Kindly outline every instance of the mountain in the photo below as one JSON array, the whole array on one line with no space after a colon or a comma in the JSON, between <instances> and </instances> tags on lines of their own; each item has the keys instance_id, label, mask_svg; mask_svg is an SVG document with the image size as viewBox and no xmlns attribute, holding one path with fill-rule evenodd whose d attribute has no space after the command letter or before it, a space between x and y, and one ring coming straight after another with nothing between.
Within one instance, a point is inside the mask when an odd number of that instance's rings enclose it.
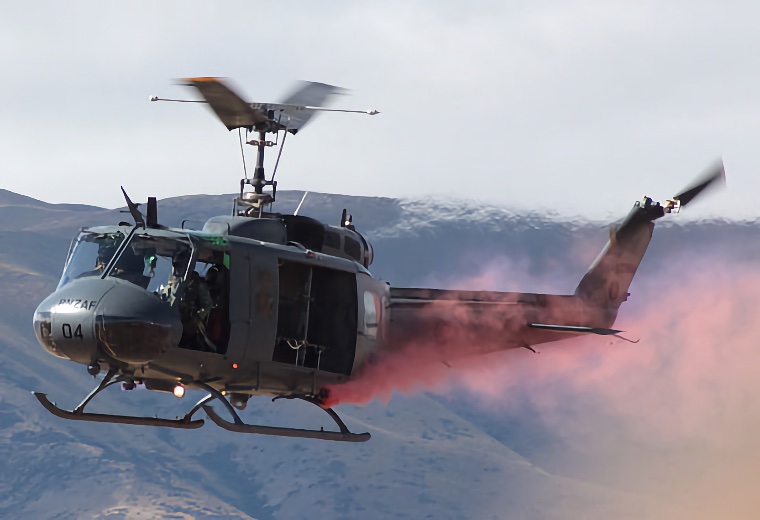
<instances>
[{"instance_id":1,"label":"mountain","mask_svg":"<svg viewBox=\"0 0 760 520\"><path fill-rule=\"evenodd\" d=\"M752 479L739 463L739 453L760 430L748 383L756 374L757 355L736 336L729 337L746 363L727 362L716 349L710 371L690 375L691 342L661 344L664 330L675 332L704 298L717 309L735 296L743 298L741 309L750 314L760 243L753 223L716 222L660 225L632 289L632 303L621 318L636 326L653 308L679 309L656 328L659 340L649 338L646 327L634 326L627 335L643 334L641 344L548 346L538 357L526 351L492 355L487 364L505 367L505 372L482 366L452 370L453 383L441 383L410 396L395 394L388 403L376 401L365 407L339 407L350 429L372 432L372 441L361 445L231 434L209 423L196 432L64 421L49 415L29 394L33 389L46 392L63 406L72 408L95 384L82 367L51 357L36 344L31 327L32 310L56 285L72 237L79 227L130 219L118 211L79 205L55 205L0 190L0 366L0 518L9 518L363 518L659 518L714 516L713 504L705 505L708 490L725 491L732 517L739 518L757 504L732 478ZM606 225L515 213L497 207L479 207L447 201L415 201L309 193L300 213L336 224L344 206L377 250L373 272L395 285L570 292L607 240ZM92 410L172 416L182 413L201 395L193 392L182 400L138 391L125 393L115 390L97 398ZM233 195L176 197L158 202L159 221L168 225L201 225L209 216L230 212ZM322 412L303 403L253 399L243 416L264 424L329 426ZM626 373L651 377L684 383L687 395L721 395L723 410L743 409L742 415L713 412L724 428L716 439L697 402L647 394L647 388L660 390L660 379L626 380ZM295 209L303 193L281 191L275 209L285 212ZM702 323L716 328L735 321L734 310ZM701 292L703 270L722 285ZM734 382L726 392L727 381L707 377L726 368ZM709 467L713 478L694 478ZM704 497L686 498L696 490L704 490ZM662 360L654 352L676 352ZM743 460L755 461L755 454L744 452ZM608 360L618 369L610 379ZM647 406L663 415L648 416ZM658 401L671 407L661 412Z\"/></svg>"}]
</instances>

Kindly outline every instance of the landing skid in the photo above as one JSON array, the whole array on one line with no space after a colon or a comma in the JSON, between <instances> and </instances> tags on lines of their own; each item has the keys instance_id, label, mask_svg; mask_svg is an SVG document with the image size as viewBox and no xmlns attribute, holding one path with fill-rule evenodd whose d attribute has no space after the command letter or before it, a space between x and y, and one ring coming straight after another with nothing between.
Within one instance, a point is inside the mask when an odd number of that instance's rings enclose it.
<instances>
[{"instance_id":1,"label":"landing skid","mask_svg":"<svg viewBox=\"0 0 760 520\"><path fill-rule=\"evenodd\" d=\"M91 391L83 401L73 410L69 411L57 406L48 399L46 394L39 392L32 392L45 409L57 417L70 420L112 423L167 427L186 429L196 429L202 427L204 423L203 419L192 420L192 412L181 419L174 420L158 418L89 413L84 411L87 404L99 393L109 387L120 382L129 381L123 376L116 377L116 370L111 369L97 387Z\"/></svg>"},{"instance_id":2,"label":"landing skid","mask_svg":"<svg viewBox=\"0 0 760 520\"><path fill-rule=\"evenodd\" d=\"M73 410L65 410L52 403L43 392L32 392L46 410L59 418L80 421L164 427L184 429L197 429L204 425L204 419L193 419L193 415L202 409L215 424L229 431L277 436L320 439L325 440L351 442L364 442L370 439L370 433L355 434L349 431L345 424L333 409L324 409L336 423L340 431L310 430L247 424L242 421L232 405L222 393L202 381L182 382L187 386L206 390L210 394L200 400L182 419L172 419L92 413L85 412L86 405L99 393L110 386L121 382L134 383L129 376L116 376L117 370L111 369L97 387ZM224 419L208 404L214 400L219 400L233 417L233 423ZM291 399L295 398L307 401L318 406L319 402L308 396L290 395L285 397Z\"/></svg>"},{"instance_id":3,"label":"landing skid","mask_svg":"<svg viewBox=\"0 0 760 520\"><path fill-rule=\"evenodd\" d=\"M39 392L33 392L34 396L38 399L44 408L54 415L60 418L72 420L110 423L168 427L184 429L196 429L204 426L204 420L186 420L184 419L174 420L158 418L115 415L92 413L87 413L76 409L72 411L65 410L58 407L47 399L46 394Z\"/></svg>"},{"instance_id":4,"label":"landing skid","mask_svg":"<svg viewBox=\"0 0 760 520\"><path fill-rule=\"evenodd\" d=\"M236 413L232 413L234 422L228 421L219 416L211 406L203 404L202 408L209 418L218 426L232 432L271 435L288 437L320 439L333 441L354 442L367 442L372 436L368 433L357 434L350 432L345 424L335 411L330 408L324 409L337 425L340 431L311 430L259 425L250 425L243 422ZM287 395L280 398L299 399L319 406L318 402L309 396L295 395ZM275 397L273 401L279 398Z\"/></svg>"}]
</instances>

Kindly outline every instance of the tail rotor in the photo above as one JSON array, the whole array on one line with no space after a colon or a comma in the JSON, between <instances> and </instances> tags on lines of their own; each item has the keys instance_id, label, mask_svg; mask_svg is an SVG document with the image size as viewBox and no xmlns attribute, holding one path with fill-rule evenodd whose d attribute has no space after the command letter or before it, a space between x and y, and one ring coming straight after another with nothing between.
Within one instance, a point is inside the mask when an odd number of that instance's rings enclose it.
<instances>
[{"instance_id":1,"label":"tail rotor","mask_svg":"<svg viewBox=\"0 0 760 520\"><path fill-rule=\"evenodd\" d=\"M721 186L726 184L725 171L722 159L716 166L707 171L690 186L666 202L666 212L676 213L696 198L701 195L704 191L712 186Z\"/></svg>"}]
</instances>

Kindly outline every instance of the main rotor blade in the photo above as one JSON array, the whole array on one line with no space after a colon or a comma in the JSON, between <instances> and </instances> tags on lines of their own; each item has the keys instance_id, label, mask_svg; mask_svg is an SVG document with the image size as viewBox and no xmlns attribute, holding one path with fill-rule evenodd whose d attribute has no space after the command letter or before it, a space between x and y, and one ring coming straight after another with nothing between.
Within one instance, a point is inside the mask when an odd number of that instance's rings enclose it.
<instances>
[{"instance_id":1,"label":"main rotor blade","mask_svg":"<svg viewBox=\"0 0 760 520\"><path fill-rule=\"evenodd\" d=\"M675 196L674 199L680 202L682 207L685 206L710 186L714 184L725 184L725 172L723 164L721 160L715 169L709 170L693 185Z\"/></svg>"},{"instance_id":2,"label":"main rotor blade","mask_svg":"<svg viewBox=\"0 0 760 520\"><path fill-rule=\"evenodd\" d=\"M206 101L223 124L230 130L241 127L253 127L260 123L267 123L269 120L266 113L258 109L252 108L250 104L244 100L230 87L228 82L220 78L210 77L199 77L183 79L184 84L195 88Z\"/></svg>"}]
</instances>

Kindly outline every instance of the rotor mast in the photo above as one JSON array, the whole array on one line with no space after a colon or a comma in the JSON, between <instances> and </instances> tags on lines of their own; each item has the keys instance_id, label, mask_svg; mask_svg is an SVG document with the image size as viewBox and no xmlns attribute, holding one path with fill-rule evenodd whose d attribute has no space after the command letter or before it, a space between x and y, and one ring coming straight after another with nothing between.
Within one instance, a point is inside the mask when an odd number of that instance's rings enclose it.
<instances>
[{"instance_id":1,"label":"rotor mast","mask_svg":"<svg viewBox=\"0 0 760 520\"><path fill-rule=\"evenodd\" d=\"M262 216L263 212L265 206L270 205L275 201L276 193L276 181L266 179L264 163L266 148L278 144L266 139L267 129L259 129L258 134L258 139L248 141L245 143L256 147L257 151L257 155L256 164L252 178L242 178L240 184L240 195L235 199L236 213L248 216ZM246 193L244 190L246 184L252 186L253 192ZM271 193L265 193L264 188L271 185L273 189ZM238 211L239 206L247 206L246 210ZM273 131L279 134L279 128Z\"/></svg>"},{"instance_id":2,"label":"rotor mast","mask_svg":"<svg viewBox=\"0 0 760 520\"><path fill-rule=\"evenodd\" d=\"M252 183L256 194L263 194L263 188L266 184L264 164L264 158L266 146L266 132L259 132L259 138L257 146L257 160Z\"/></svg>"}]
</instances>

